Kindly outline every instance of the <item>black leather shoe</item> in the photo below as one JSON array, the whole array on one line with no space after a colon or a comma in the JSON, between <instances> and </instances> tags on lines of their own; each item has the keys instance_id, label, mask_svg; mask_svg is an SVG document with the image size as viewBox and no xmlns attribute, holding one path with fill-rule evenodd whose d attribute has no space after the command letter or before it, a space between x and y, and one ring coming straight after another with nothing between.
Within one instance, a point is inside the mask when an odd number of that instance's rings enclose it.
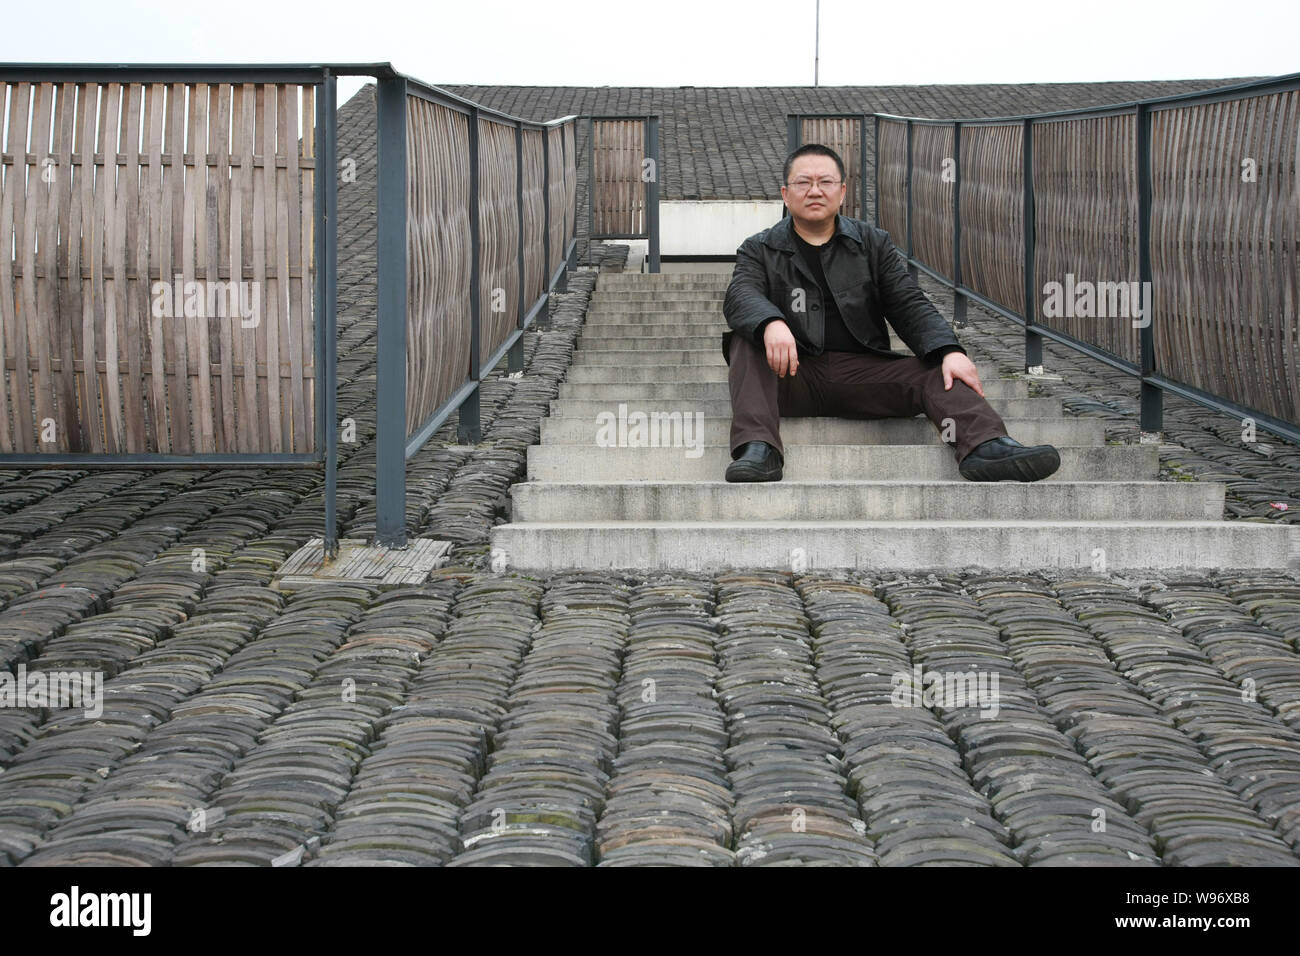
<instances>
[{"instance_id":1,"label":"black leather shoe","mask_svg":"<svg viewBox=\"0 0 1300 956\"><path fill-rule=\"evenodd\" d=\"M1012 438L1003 436L981 443L963 459L959 465L960 474L969 481L994 481L1013 480L1028 482L1044 479L1055 473L1060 467L1059 451L1053 445L1024 446Z\"/></svg>"},{"instance_id":2,"label":"black leather shoe","mask_svg":"<svg viewBox=\"0 0 1300 956\"><path fill-rule=\"evenodd\" d=\"M727 482L757 482L782 480L783 457L773 446L766 442L756 440L748 442L741 446L740 453L726 469L725 478Z\"/></svg>"}]
</instances>

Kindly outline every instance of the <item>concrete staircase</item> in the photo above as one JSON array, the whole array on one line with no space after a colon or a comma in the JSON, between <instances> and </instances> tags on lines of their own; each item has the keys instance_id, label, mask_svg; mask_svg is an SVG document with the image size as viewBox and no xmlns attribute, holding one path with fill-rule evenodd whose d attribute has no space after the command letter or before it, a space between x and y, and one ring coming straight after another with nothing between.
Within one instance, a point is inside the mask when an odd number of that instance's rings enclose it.
<instances>
[{"instance_id":1,"label":"concrete staircase","mask_svg":"<svg viewBox=\"0 0 1300 956\"><path fill-rule=\"evenodd\" d=\"M1064 416L1059 400L1031 397L1026 379L989 379L990 366L976 354L988 396L1015 438L1027 444L1050 442L1061 450L1062 468L1050 480L1034 483L973 483L961 479L952 453L927 420L786 419L781 426L786 450L783 482L732 485L724 481L731 410L719 335L727 327L720 311L728 274L601 274L569 374L541 427L541 445L529 447L528 481L512 487L512 522L493 529L492 551L514 569L604 568L705 570L732 567L833 568L1071 568L1089 570L1296 566L1298 527L1223 520L1223 484L1157 481L1157 445L1106 445L1101 421Z\"/></svg>"}]
</instances>

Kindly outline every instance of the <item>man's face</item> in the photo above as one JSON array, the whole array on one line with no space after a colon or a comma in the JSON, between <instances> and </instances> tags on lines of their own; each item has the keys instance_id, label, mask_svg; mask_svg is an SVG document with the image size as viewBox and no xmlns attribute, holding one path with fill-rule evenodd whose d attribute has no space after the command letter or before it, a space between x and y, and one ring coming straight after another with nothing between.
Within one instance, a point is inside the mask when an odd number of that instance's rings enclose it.
<instances>
[{"instance_id":1,"label":"man's face","mask_svg":"<svg viewBox=\"0 0 1300 956\"><path fill-rule=\"evenodd\" d=\"M807 155L797 158L792 165L788 181L782 188L782 196L792 215L800 220L820 225L833 220L844 200L847 187L842 181L835 161L830 156ZM795 184L811 183L805 191ZM825 187L821 183L835 181L835 186Z\"/></svg>"}]
</instances>

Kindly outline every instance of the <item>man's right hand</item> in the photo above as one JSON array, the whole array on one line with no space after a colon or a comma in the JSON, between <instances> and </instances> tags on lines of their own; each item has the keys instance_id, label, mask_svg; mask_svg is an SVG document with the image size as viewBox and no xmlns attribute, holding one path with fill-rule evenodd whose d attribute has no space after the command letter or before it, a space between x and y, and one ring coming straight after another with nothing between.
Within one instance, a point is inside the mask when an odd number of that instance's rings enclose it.
<instances>
[{"instance_id":1,"label":"man's right hand","mask_svg":"<svg viewBox=\"0 0 1300 956\"><path fill-rule=\"evenodd\" d=\"M788 373L793 377L796 373L798 362L796 341L788 325L782 319L774 319L767 324L763 331L764 340L768 364L779 377L784 377Z\"/></svg>"}]
</instances>

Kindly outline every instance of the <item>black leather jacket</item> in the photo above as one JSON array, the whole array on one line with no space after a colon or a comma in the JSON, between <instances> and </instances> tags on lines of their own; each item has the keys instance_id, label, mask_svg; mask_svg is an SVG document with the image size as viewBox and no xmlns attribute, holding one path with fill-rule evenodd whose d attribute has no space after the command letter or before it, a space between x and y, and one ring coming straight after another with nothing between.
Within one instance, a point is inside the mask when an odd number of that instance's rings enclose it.
<instances>
[{"instance_id":1,"label":"black leather jacket","mask_svg":"<svg viewBox=\"0 0 1300 956\"><path fill-rule=\"evenodd\" d=\"M928 357L937 350L962 350L949 324L944 320L906 270L905 261L885 231L866 222L836 215L836 232L822 252L822 266L840 314L849 331L873 353L899 358L908 357L890 350L886 319L916 356ZM792 236L793 220L787 216L775 225L746 239L738 249L734 275L725 295L723 313L732 331L723 334L722 347L728 362L731 336L738 331L763 347L759 331L768 319L781 318L788 324L800 349L815 356L824 352L824 315L821 288L796 249ZM803 310L798 312L799 298L795 290L802 290Z\"/></svg>"}]
</instances>

